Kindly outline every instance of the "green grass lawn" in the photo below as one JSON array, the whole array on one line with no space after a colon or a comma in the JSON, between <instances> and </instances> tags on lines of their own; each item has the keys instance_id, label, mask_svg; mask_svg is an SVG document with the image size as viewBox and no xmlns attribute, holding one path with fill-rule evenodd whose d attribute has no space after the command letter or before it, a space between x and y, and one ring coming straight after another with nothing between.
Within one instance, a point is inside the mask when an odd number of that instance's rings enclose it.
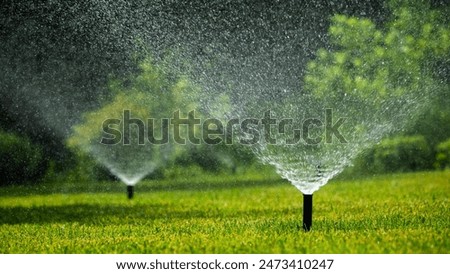
<instances>
[{"instance_id":1,"label":"green grass lawn","mask_svg":"<svg viewBox=\"0 0 450 274\"><path fill-rule=\"evenodd\" d=\"M189 178L179 182L159 181L147 181L137 185L135 199L127 201L124 186L117 182L66 184L44 184L37 187L9 187L0 189L0 253L448 253L450 249L449 233L450 219L448 200L450 188L450 171L442 171L378 176L370 179L330 183L314 194L313 230L307 233L301 230L302 206L302 194L288 183L273 177L266 179L261 176L244 176Z\"/></svg>"}]
</instances>

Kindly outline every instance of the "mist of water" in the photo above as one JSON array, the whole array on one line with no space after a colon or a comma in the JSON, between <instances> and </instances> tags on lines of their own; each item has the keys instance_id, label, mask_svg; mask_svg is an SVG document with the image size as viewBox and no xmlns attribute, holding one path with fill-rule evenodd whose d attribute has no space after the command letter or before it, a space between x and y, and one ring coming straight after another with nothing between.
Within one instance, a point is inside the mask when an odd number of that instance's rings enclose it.
<instances>
[{"instance_id":1,"label":"mist of water","mask_svg":"<svg viewBox=\"0 0 450 274\"><path fill-rule=\"evenodd\" d=\"M268 144L263 139L251 148L262 162L275 166L279 174L290 181L303 193L310 194L317 190L331 178L342 171L364 149L376 143L383 137L401 130L427 103L427 90L415 97L408 96L378 100L373 104L374 97L356 101L350 96L332 100L312 98L302 91L302 79L306 62L312 58L318 48L327 46L326 32L331 14L341 12L380 19L378 0L368 5L324 4L319 1L286 1L256 4L245 1L201 2L194 4L188 1L152 1L148 2L106 1L86 1L86 7L81 4L54 3L48 6L17 4L17 13L8 17L11 26L18 25L2 46L2 95L7 102L7 113L17 114L17 121L29 116L63 140L69 136L74 125L82 121L82 114L96 109L111 96L105 88L110 70L119 76L135 73L134 57L149 53L157 58L173 53L173 69L184 73L202 89L203 96L199 103L206 111L217 109L217 97L225 94L229 99L231 109L224 117L261 118L266 110L272 110L278 118L294 118L293 128L301 129L303 119L316 118L324 121L326 109L332 109L334 119L346 118L340 129L347 142L342 143L334 138L331 143L307 144L303 141L293 145L283 143L289 135L272 132L278 141L277 145ZM98 140L91 140L81 147L128 185L132 185L162 165L171 149L148 146L98 146ZM40 37L28 44L16 43L22 32L27 37ZM324 132L310 132L315 137ZM39 16L28 16L39 11Z\"/></svg>"},{"instance_id":2,"label":"mist of water","mask_svg":"<svg viewBox=\"0 0 450 274\"><path fill-rule=\"evenodd\" d=\"M354 159L362 152L378 143L382 138L401 131L409 124L417 118L417 114L426 106L427 100L423 98L419 99L393 98L382 100L381 104L376 107L372 104L365 105L359 100L345 99L333 103L317 101L311 102L307 95L301 95L289 105L275 106L281 108L279 113L288 117L297 117L297 122L292 127L298 129L305 130L303 122L309 118L315 118L322 122L322 126L312 125L308 133L310 139L302 139L296 144L286 144L286 137L292 139L294 134L281 134L273 130L272 134L278 141L277 145L265 142L262 135L263 142L253 146L254 152L263 162L274 166L279 174L284 178L288 180L304 194L312 194L347 167L351 165ZM332 134L327 141L326 126L336 125L340 118L342 123L339 127L338 133L345 139L341 139ZM364 100L371 100L374 98L368 98ZM325 115L327 111L330 116Z\"/></svg>"}]
</instances>

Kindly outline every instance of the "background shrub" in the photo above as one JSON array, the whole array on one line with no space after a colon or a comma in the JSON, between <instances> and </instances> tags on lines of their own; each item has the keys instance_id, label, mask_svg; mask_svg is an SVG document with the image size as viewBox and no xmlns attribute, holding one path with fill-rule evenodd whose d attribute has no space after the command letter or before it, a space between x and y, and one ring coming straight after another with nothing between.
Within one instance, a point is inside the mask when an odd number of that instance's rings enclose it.
<instances>
[{"instance_id":1,"label":"background shrub","mask_svg":"<svg viewBox=\"0 0 450 274\"><path fill-rule=\"evenodd\" d=\"M18 184L37 179L45 173L48 165L43 156L42 148L38 145L34 144L27 138L12 133L8 133L0 131L0 185Z\"/></svg>"},{"instance_id":2,"label":"background shrub","mask_svg":"<svg viewBox=\"0 0 450 274\"><path fill-rule=\"evenodd\" d=\"M401 136L385 139L374 149L373 162L375 170L379 172L401 172L421 170L426 169L431 167L430 163L432 162L432 153L424 137L419 135L414 136Z\"/></svg>"},{"instance_id":3,"label":"background shrub","mask_svg":"<svg viewBox=\"0 0 450 274\"><path fill-rule=\"evenodd\" d=\"M450 138L445 141L437 145L436 150L436 160L434 164L435 168L442 168L442 169L450 167Z\"/></svg>"}]
</instances>

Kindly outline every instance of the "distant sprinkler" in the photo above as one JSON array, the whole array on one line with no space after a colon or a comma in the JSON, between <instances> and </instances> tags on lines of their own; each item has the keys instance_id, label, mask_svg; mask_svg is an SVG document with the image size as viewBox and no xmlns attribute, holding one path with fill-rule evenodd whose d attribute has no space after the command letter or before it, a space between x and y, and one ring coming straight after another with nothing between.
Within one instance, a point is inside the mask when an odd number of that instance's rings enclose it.
<instances>
[{"instance_id":1,"label":"distant sprinkler","mask_svg":"<svg viewBox=\"0 0 450 274\"><path fill-rule=\"evenodd\" d=\"M127 186L127 190L128 198L131 199L132 199L134 195L134 186L130 185Z\"/></svg>"}]
</instances>

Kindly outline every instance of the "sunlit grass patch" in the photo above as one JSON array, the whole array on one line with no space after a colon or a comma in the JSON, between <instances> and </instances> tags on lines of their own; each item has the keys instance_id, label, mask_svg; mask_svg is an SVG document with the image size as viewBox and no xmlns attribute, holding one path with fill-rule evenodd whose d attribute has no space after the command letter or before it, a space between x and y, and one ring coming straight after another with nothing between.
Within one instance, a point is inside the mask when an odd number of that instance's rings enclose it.
<instances>
[{"instance_id":1,"label":"sunlit grass patch","mask_svg":"<svg viewBox=\"0 0 450 274\"><path fill-rule=\"evenodd\" d=\"M138 184L135 199L127 201L124 189L121 185L107 192L94 193L84 192L54 193L48 189L44 192L21 194L22 188L8 187L0 197L0 253L7 253L448 253L450 246L448 238L450 221L448 198L450 187L450 171L387 175L356 181L332 182L314 194L313 230L307 234L301 230L302 194L287 182L271 179L263 183L257 180L252 184L247 177L242 186L237 181L219 186L221 182L208 183L202 189L200 181L191 188L186 185L177 188L173 182L161 182L159 188L152 189L154 182L143 182L140 190Z\"/></svg>"}]
</instances>

